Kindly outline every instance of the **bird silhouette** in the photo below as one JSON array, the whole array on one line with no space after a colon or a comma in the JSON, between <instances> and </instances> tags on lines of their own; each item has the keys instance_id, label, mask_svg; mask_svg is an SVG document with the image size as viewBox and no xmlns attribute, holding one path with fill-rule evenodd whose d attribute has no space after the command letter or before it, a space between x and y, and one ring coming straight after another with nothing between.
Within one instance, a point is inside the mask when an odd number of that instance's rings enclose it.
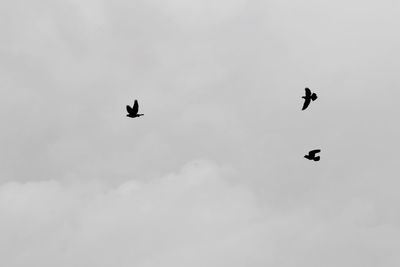
<instances>
[{"instance_id":1,"label":"bird silhouette","mask_svg":"<svg viewBox=\"0 0 400 267\"><path fill-rule=\"evenodd\" d=\"M316 153L318 153L322 150L318 149L314 149L316 150L312 150L308 152L308 155L303 156L307 159L311 160L318 161L320 160L320 156L315 157Z\"/></svg>"},{"instance_id":2,"label":"bird silhouette","mask_svg":"<svg viewBox=\"0 0 400 267\"><path fill-rule=\"evenodd\" d=\"M308 107L311 102L311 101L315 101L317 99L317 95L315 93L311 93L311 90L309 88L305 88L305 96L303 96L301 97L305 100L303 106L302 110L304 110Z\"/></svg>"},{"instance_id":3,"label":"bird silhouette","mask_svg":"<svg viewBox=\"0 0 400 267\"><path fill-rule=\"evenodd\" d=\"M138 114L139 107L137 99L136 101L135 99L134 104L131 108L128 104L126 107L128 114L125 116L133 118L142 116L145 114Z\"/></svg>"}]
</instances>

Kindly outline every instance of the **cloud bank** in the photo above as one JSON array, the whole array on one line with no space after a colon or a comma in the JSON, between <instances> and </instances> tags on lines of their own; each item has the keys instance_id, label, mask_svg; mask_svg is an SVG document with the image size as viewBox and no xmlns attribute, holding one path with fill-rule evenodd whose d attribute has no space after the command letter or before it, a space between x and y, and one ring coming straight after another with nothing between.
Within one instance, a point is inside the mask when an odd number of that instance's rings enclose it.
<instances>
[{"instance_id":1,"label":"cloud bank","mask_svg":"<svg viewBox=\"0 0 400 267\"><path fill-rule=\"evenodd\" d=\"M346 266L396 266L400 261L396 248L399 244L400 232L398 226L383 224L376 220L375 207L370 203L354 200L344 209L332 216L325 217L311 208L301 208L279 213L268 207L261 206L254 192L242 183L230 179L233 170L207 161L200 160L189 163L178 172L146 182L141 182L135 179L113 186L93 181L72 183L59 181L9 182L0 186L0 252L0 262L2 266L36 266L40 267L55 266L144 266L148 267L163 266L238 266Z\"/></svg>"}]
</instances>

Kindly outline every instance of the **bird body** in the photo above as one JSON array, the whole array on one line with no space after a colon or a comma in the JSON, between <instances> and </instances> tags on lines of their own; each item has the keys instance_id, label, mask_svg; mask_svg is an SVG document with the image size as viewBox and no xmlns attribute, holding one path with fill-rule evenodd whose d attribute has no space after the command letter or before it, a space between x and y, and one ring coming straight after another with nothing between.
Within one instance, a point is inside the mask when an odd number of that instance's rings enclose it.
<instances>
[{"instance_id":1,"label":"bird body","mask_svg":"<svg viewBox=\"0 0 400 267\"><path fill-rule=\"evenodd\" d=\"M308 152L308 155L303 156L307 159L311 160L318 161L320 160L320 156L314 156L322 150L318 149L314 149L316 150L312 150Z\"/></svg>"},{"instance_id":2,"label":"bird body","mask_svg":"<svg viewBox=\"0 0 400 267\"><path fill-rule=\"evenodd\" d=\"M138 114L139 107L137 99L136 101L135 99L134 104L131 108L128 104L126 107L128 114L125 116L133 118L142 116L145 114Z\"/></svg>"},{"instance_id":3,"label":"bird body","mask_svg":"<svg viewBox=\"0 0 400 267\"><path fill-rule=\"evenodd\" d=\"M305 96L303 96L301 97L305 100L303 105L302 110L304 110L308 107L311 102L311 101L315 101L318 97L317 97L316 93L312 93L310 89L309 88L305 88Z\"/></svg>"}]
</instances>

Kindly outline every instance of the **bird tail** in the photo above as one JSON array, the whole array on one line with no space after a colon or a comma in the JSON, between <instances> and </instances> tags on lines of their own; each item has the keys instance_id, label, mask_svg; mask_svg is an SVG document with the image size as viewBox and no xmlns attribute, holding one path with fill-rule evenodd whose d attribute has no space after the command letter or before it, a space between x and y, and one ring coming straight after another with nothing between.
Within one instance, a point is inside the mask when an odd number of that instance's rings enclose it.
<instances>
[{"instance_id":1,"label":"bird tail","mask_svg":"<svg viewBox=\"0 0 400 267\"><path fill-rule=\"evenodd\" d=\"M315 101L317 98L317 96L314 92L311 96L312 101Z\"/></svg>"}]
</instances>

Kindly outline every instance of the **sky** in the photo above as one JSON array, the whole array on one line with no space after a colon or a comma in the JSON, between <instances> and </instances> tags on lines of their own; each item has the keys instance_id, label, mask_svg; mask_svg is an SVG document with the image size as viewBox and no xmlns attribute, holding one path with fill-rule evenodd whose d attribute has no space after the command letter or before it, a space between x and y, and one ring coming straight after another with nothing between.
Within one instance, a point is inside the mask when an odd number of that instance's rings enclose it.
<instances>
[{"instance_id":1,"label":"sky","mask_svg":"<svg viewBox=\"0 0 400 267\"><path fill-rule=\"evenodd\" d=\"M0 135L0 265L10 267L81 267L188 267L265 267L337 267L396 267L400 265L399 151L400 145L399 105L400 33L400 4L395 1L328 0L113 0L17 1L0 1L0 117L2 124ZM305 86L317 93L319 98L305 111L301 111ZM143 117L132 119L126 117L125 105L131 105L138 98ZM313 162L302 158L308 151L320 148L321 161Z\"/></svg>"}]
</instances>

